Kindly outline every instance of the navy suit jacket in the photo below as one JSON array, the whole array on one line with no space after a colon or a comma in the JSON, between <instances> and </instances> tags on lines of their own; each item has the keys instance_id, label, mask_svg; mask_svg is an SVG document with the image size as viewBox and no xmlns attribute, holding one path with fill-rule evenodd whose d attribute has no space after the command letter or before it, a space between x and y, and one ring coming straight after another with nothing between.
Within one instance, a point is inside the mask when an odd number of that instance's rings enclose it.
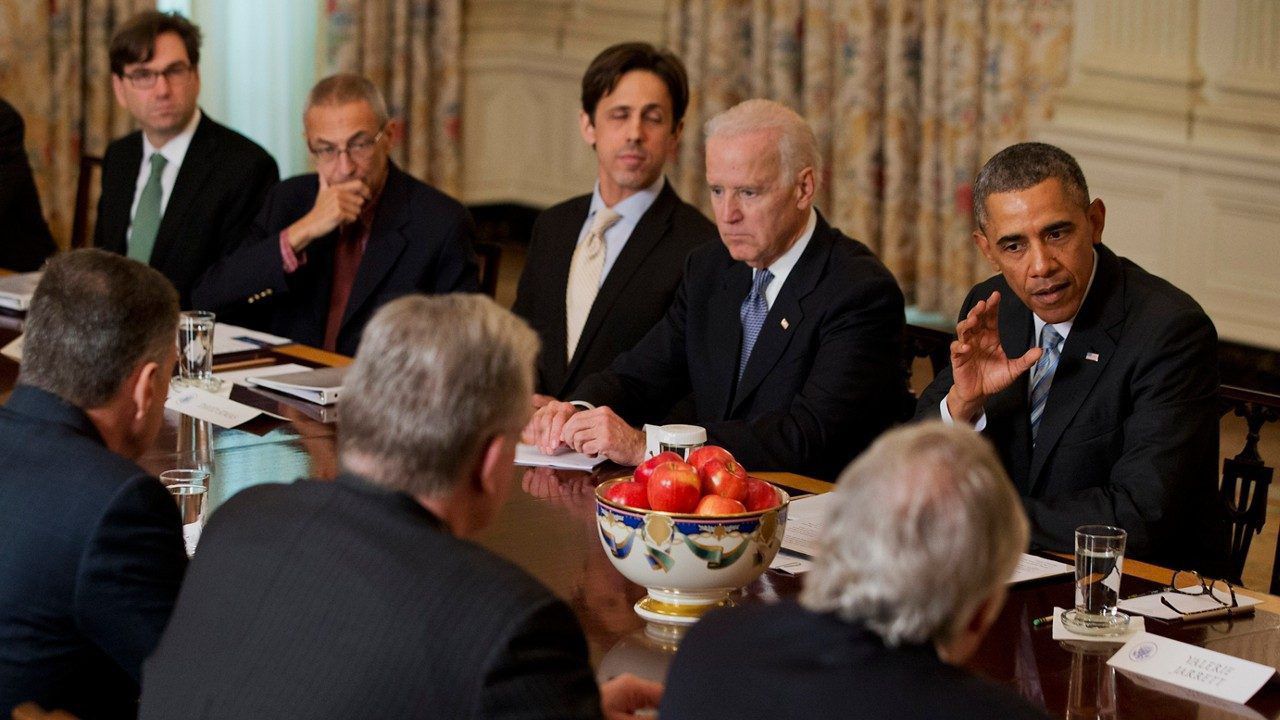
<instances>
[{"instance_id":1,"label":"navy suit jacket","mask_svg":"<svg viewBox=\"0 0 1280 720\"><path fill-rule=\"evenodd\" d=\"M536 220L513 311L525 318L541 337L542 347L538 362L537 391L559 398L567 398L584 378L607 368L617 355L632 348L666 313L677 290L689 252L706 243L718 241L717 229L703 214L680 199L668 182L637 224L603 283L589 313L573 358L566 357L566 315L565 298L571 261L591 203L591 194L577 197L546 210Z\"/></svg>"},{"instance_id":2,"label":"navy suit jacket","mask_svg":"<svg viewBox=\"0 0 1280 720\"><path fill-rule=\"evenodd\" d=\"M364 325L380 306L408 293L478 292L478 267L473 250L474 226L469 213L459 202L406 174L390 162L386 182L374 212L370 236L340 325L336 352L354 356ZM323 345L331 292L334 254L340 231L336 230L314 241L304 250L305 261L294 273L285 274L278 234L311 210L319 190L318 175L306 174L283 181L270 193L245 243L213 267L191 295L195 308L223 312L248 313L248 324L314 347Z\"/></svg>"},{"instance_id":3,"label":"navy suit jacket","mask_svg":"<svg viewBox=\"0 0 1280 720\"><path fill-rule=\"evenodd\" d=\"M344 475L332 482L305 481L257 486L237 494L214 513L205 530L171 622L157 650L145 665L141 718L263 719L438 718L598 718L601 710L582 632L568 607L524 571L474 544L452 537L438 519L407 495L381 490L352 475Z\"/></svg>"},{"instance_id":4,"label":"navy suit jacket","mask_svg":"<svg viewBox=\"0 0 1280 720\"><path fill-rule=\"evenodd\" d=\"M860 625L847 623L833 615L812 613L790 600L773 605L746 606L710 613L691 628L672 662L660 711L662 718L768 718L806 720L813 718L925 720L1047 720L1047 715L1010 691L940 661L931 645L886 647L879 637Z\"/></svg>"},{"instance_id":5,"label":"navy suit jacket","mask_svg":"<svg viewBox=\"0 0 1280 720\"><path fill-rule=\"evenodd\" d=\"M9 717L13 706L26 700L70 711L82 720L135 717L141 664L155 647L175 601L187 562L177 506L161 484L134 463L108 450L86 414L53 394L20 384L0 412L0 717Z\"/></svg>"},{"instance_id":6,"label":"navy suit jacket","mask_svg":"<svg viewBox=\"0 0 1280 720\"><path fill-rule=\"evenodd\" d=\"M178 290L183 308L190 307L190 292L206 270L243 240L269 189L280 179L276 161L256 143L202 114L179 170L156 237L149 264L167 277ZM94 234L94 246L121 254L127 254L127 236L131 221L130 215L144 149L140 130L112 142L104 155L102 170L102 188Z\"/></svg>"},{"instance_id":7,"label":"navy suit jacket","mask_svg":"<svg viewBox=\"0 0 1280 720\"><path fill-rule=\"evenodd\" d=\"M1086 524L1111 524L1126 529L1128 555L1177 567L1199 566L1212 571L1224 552L1216 498L1219 440L1217 338L1213 324L1195 301L1175 287L1098 244L1096 277L1063 346L1034 447L1030 433L1027 372L987 401L985 435L993 441L1024 502L1032 527L1033 548L1073 552L1075 527ZM1000 275L977 285L965 300L959 318L996 289L1001 293L998 323L1001 343L1008 357L1019 357L1036 344L1032 315ZM950 366L939 373L918 402L917 418L938 417L940 403L953 384Z\"/></svg>"},{"instance_id":8,"label":"navy suit jacket","mask_svg":"<svg viewBox=\"0 0 1280 720\"><path fill-rule=\"evenodd\" d=\"M43 215L40 201L24 145L24 122L14 107L0 98L0 237L0 268L18 271L30 271L38 269L46 258L57 250Z\"/></svg>"},{"instance_id":9,"label":"navy suit jacket","mask_svg":"<svg viewBox=\"0 0 1280 720\"><path fill-rule=\"evenodd\" d=\"M833 479L850 460L899 417L905 392L905 375L900 358L905 320L903 296L893 276L864 245L843 235L819 217L811 241L789 274L766 318L740 383L736 380L741 342L740 306L750 290L752 271L745 263L734 261L722 243L707 244L690 254L680 288L666 316L632 350L619 356L609 369L584 380L572 399L608 406L632 424L660 421L673 404L693 392L696 423L706 428L710 443L725 446L747 469L788 471Z\"/></svg>"}]
</instances>

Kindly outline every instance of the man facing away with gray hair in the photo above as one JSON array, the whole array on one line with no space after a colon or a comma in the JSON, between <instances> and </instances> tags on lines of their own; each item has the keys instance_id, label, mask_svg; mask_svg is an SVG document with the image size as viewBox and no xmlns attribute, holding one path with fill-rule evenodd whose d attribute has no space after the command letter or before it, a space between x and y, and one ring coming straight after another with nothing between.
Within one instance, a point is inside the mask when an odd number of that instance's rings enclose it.
<instances>
[{"instance_id":1,"label":"man facing away with gray hair","mask_svg":"<svg viewBox=\"0 0 1280 720\"><path fill-rule=\"evenodd\" d=\"M235 496L212 515L166 635L146 667L142 718L259 718L316 720L363 717L410 718L599 718L627 718L635 709L656 705L661 687L626 675L596 689L582 631L568 607L522 570L465 540L486 526L505 501L513 483L515 444L528 414L538 339L525 323L479 294L436 297L411 296L388 303L370 322L346 380L338 431L342 473L335 482L306 481L253 487Z\"/></svg>"},{"instance_id":2,"label":"man facing away with gray hair","mask_svg":"<svg viewBox=\"0 0 1280 720\"><path fill-rule=\"evenodd\" d=\"M158 480L135 463L156 440L176 353L175 337L179 304L177 292L164 276L143 264L103 250L80 250L53 257L36 289L26 321L23 358L17 385L0 412L0 717L9 717L15 704L29 701L69 711L81 718L133 718L136 714L141 664L156 646L175 601L187 562L177 506Z\"/></svg>"},{"instance_id":3,"label":"man facing away with gray hair","mask_svg":"<svg viewBox=\"0 0 1280 720\"><path fill-rule=\"evenodd\" d=\"M962 719L1014 719L1047 717L1012 693L973 676L958 668L972 655L1004 605L1007 581L1028 541L1028 524L1017 496L990 445L972 430L930 423L895 430L883 436L840 476L813 569L805 577L800 601L742 607L709 615L692 628L672 663L662 707L663 718L709 717Z\"/></svg>"}]
</instances>

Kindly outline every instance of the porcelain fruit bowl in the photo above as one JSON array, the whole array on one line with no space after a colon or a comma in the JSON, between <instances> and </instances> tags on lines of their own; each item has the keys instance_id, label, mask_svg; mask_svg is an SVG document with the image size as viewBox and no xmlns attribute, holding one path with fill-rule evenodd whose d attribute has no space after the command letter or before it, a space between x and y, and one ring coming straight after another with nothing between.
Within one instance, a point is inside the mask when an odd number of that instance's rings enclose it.
<instances>
[{"instance_id":1,"label":"porcelain fruit bowl","mask_svg":"<svg viewBox=\"0 0 1280 720\"><path fill-rule=\"evenodd\" d=\"M604 498L610 487L631 478L621 478L604 482L596 488L596 517L600 540L611 562L626 578L647 588L647 595L635 604L635 610L645 621L673 626L689 626L710 608L729 603L728 594L754 581L768 568L781 546L788 512L788 494L770 484L779 499L776 507L731 515L705 516L629 508Z\"/></svg>"}]
</instances>

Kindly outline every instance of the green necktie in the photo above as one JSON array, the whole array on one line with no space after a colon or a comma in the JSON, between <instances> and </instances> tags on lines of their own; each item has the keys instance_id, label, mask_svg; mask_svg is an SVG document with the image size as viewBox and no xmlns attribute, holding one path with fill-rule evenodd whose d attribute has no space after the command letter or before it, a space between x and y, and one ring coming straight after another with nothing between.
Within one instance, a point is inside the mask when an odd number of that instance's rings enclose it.
<instances>
[{"instance_id":1,"label":"green necktie","mask_svg":"<svg viewBox=\"0 0 1280 720\"><path fill-rule=\"evenodd\" d=\"M151 155L149 160L151 168L149 177L141 193L133 221L131 233L128 244L128 257L143 263L149 263L162 216L161 207L162 192L161 177L167 161L164 156L157 152Z\"/></svg>"}]
</instances>

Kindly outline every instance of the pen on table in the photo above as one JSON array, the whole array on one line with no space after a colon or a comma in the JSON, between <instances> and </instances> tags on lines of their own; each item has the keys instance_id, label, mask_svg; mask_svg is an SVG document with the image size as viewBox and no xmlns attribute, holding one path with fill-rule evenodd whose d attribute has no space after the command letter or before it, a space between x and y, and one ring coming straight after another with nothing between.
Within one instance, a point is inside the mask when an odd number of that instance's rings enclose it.
<instances>
[{"instance_id":1,"label":"pen on table","mask_svg":"<svg viewBox=\"0 0 1280 720\"><path fill-rule=\"evenodd\" d=\"M1036 618L1031 621L1032 628L1038 628L1047 625L1051 625L1055 616L1051 614L1046 616Z\"/></svg>"},{"instance_id":2,"label":"pen on table","mask_svg":"<svg viewBox=\"0 0 1280 720\"><path fill-rule=\"evenodd\" d=\"M235 336L231 339L255 345L261 348L269 349L275 346L274 344L266 341L248 336Z\"/></svg>"}]
</instances>

